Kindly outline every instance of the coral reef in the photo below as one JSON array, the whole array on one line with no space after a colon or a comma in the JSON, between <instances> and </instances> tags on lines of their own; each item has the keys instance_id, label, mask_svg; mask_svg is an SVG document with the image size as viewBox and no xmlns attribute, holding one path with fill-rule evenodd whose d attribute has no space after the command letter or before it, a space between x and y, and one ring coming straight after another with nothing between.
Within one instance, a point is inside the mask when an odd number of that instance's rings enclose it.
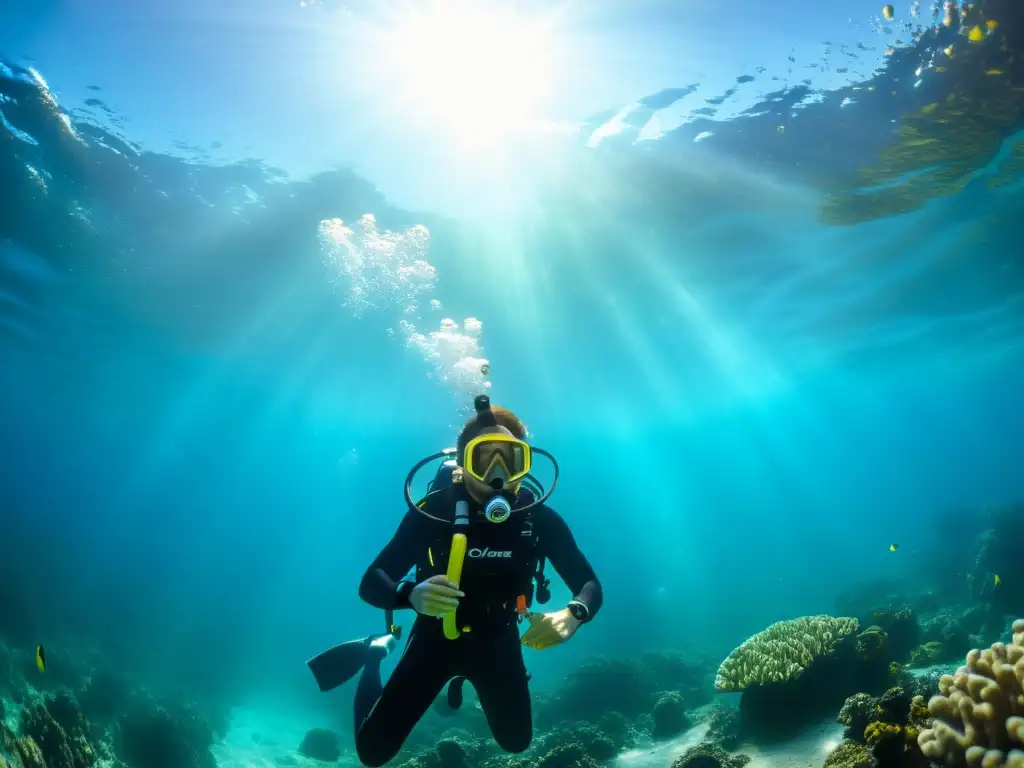
<instances>
[{"instance_id":1,"label":"coral reef","mask_svg":"<svg viewBox=\"0 0 1024 768\"><path fill-rule=\"evenodd\" d=\"M631 719L652 709L655 699L656 681L639 661L632 659L599 658L585 661L554 694L538 701L538 726L545 727L562 722L583 720L595 723L605 712L618 711Z\"/></svg>"},{"instance_id":2,"label":"coral reef","mask_svg":"<svg viewBox=\"0 0 1024 768\"><path fill-rule=\"evenodd\" d=\"M856 649L858 657L861 661L869 662L878 659L885 659L888 655L887 641L889 636L880 626L874 625L866 629L856 637Z\"/></svg>"},{"instance_id":3,"label":"coral reef","mask_svg":"<svg viewBox=\"0 0 1024 768\"><path fill-rule=\"evenodd\" d=\"M708 742L704 742L690 748L672 762L671 768L743 768L750 760L749 756L741 754L731 755L719 746Z\"/></svg>"},{"instance_id":4,"label":"coral reef","mask_svg":"<svg viewBox=\"0 0 1024 768\"><path fill-rule=\"evenodd\" d=\"M607 712L619 712L631 721L645 714L651 714L659 698L666 693L677 693L686 709L704 704L712 695L707 667L701 667L700 661L676 652L645 653L640 659L594 658L586 661L569 676L561 687L548 696L538 696L535 707L538 727L546 728L562 722L586 721L596 724Z\"/></svg>"},{"instance_id":5,"label":"coral reef","mask_svg":"<svg viewBox=\"0 0 1024 768\"><path fill-rule=\"evenodd\" d=\"M874 759L869 749L863 745L852 741L844 741L826 757L823 768L874 768Z\"/></svg>"},{"instance_id":6,"label":"coral reef","mask_svg":"<svg viewBox=\"0 0 1024 768\"><path fill-rule=\"evenodd\" d=\"M147 695L136 695L125 711L117 718L113 727L113 744L116 755L130 768L214 768L215 762L210 751L213 741L213 733L207 722L189 707L168 703L161 703Z\"/></svg>"},{"instance_id":7,"label":"coral reef","mask_svg":"<svg viewBox=\"0 0 1024 768\"><path fill-rule=\"evenodd\" d=\"M730 653L720 666L715 681L715 689L719 691L741 691L753 686L797 680L818 659L828 656L847 638L857 632L859 625L857 619L822 616L808 616L778 622L748 639Z\"/></svg>"},{"instance_id":8,"label":"coral reef","mask_svg":"<svg viewBox=\"0 0 1024 768\"><path fill-rule=\"evenodd\" d=\"M943 643L936 641L929 641L914 649L911 653L910 660L908 666L913 668L929 667L942 662L948 659L950 655Z\"/></svg>"},{"instance_id":9,"label":"coral reef","mask_svg":"<svg viewBox=\"0 0 1024 768\"><path fill-rule=\"evenodd\" d=\"M98 670L89 677L78 696L82 712L95 727L104 730L112 723L117 714L129 706L131 699L131 688L127 681L114 673L104 670Z\"/></svg>"},{"instance_id":10,"label":"coral reef","mask_svg":"<svg viewBox=\"0 0 1024 768\"><path fill-rule=\"evenodd\" d=\"M707 713L706 720L708 724L707 740L719 745L727 751L734 751L742 741L740 712L735 707L725 704L717 704Z\"/></svg>"},{"instance_id":11,"label":"coral reef","mask_svg":"<svg viewBox=\"0 0 1024 768\"><path fill-rule=\"evenodd\" d=\"M677 693L672 692L664 695L656 702L653 712L653 726L651 736L656 739L666 739L677 735L687 728L689 724L682 697Z\"/></svg>"},{"instance_id":12,"label":"coral reef","mask_svg":"<svg viewBox=\"0 0 1024 768\"><path fill-rule=\"evenodd\" d=\"M597 729L603 736L611 741L616 748L616 752L633 746L632 730L630 722L621 712L608 712L598 720Z\"/></svg>"},{"instance_id":13,"label":"coral reef","mask_svg":"<svg viewBox=\"0 0 1024 768\"><path fill-rule=\"evenodd\" d=\"M931 724L922 696L913 697L902 688L896 687L888 690L881 697L873 697L865 693L859 693L849 697L836 719L846 726L846 744L854 745L846 748L843 755L835 757L837 763L848 760L862 765L866 754L869 759L869 764L878 768L924 768L927 761L917 745L917 738L921 729Z\"/></svg>"},{"instance_id":14,"label":"coral reef","mask_svg":"<svg viewBox=\"0 0 1024 768\"><path fill-rule=\"evenodd\" d=\"M752 740L783 740L792 735L809 720L819 717L822 708L839 707L848 695L856 690L857 661L854 641L859 624L855 619L813 616L777 623L746 641L731 653L719 669L715 687L720 691L743 690L739 708L743 737Z\"/></svg>"},{"instance_id":15,"label":"coral reef","mask_svg":"<svg viewBox=\"0 0 1024 768\"><path fill-rule=\"evenodd\" d=\"M919 644L921 636L921 628L919 624L916 611L908 605L895 609L891 607L873 610L866 620L886 634L885 643L887 654L891 659L905 660L913 648Z\"/></svg>"},{"instance_id":16,"label":"coral reef","mask_svg":"<svg viewBox=\"0 0 1024 768\"><path fill-rule=\"evenodd\" d=\"M951 764L981 765L985 768L1024 768L1024 619L1019 619L1012 624L1013 637L1010 644L995 643L988 649L981 651L974 649L968 653L965 665L954 675L943 675L939 684L940 694L932 697L928 704L928 710L936 719L933 727L922 730L917 738L920 748L927 757Z\"/></svg>"},{"instance_id":17,"label":"coral reef","mask_svg":"<svg viewBox=\"0 0 1024 768\"><path fill-rule=\"evenodd\" d=\"M865 729L872 720L875 714L876 702L875 698L866 693L861 692L848 697L838 715L837 720L846 727L844 735L846 739L857 741L862 738Z\"/></svg>"},{"instance_id":18,"label":"coral reef","mask_svg":"<svg viewBox=\"0 0 1024 768\"><path fill-rule=\"evenodd\" d=\"M65 693L54 697L49 697L43 702L38 702L22 711L20 719L20 729L22 737L28 737L36 743L44 756L49 768L90 768L97 760L88 737L89 726L72 697Z\"/></svg>"},{"instance_id":19,"label":"coral reef","mask_svg":"<svg viewBox=\"0 0 1024 768\"><path fill-rule=\"evenodd\" d=\"M581 745L574 743L557 746L539 758L536 764L537 768L595 768L599 765L594 758L588 755Z\"/></svg>"},{"instance_id":20,"label":"coral reef","mask_svg":"<svg viewBox=\"0 0 1024 768\"><path fill-rule=\"evenodd\" d=\"M622 743L613 738L594 725L584 722L579 722L557 727L547 732L534 742L533 751L539 754L544 754L552 751L560 745L573 744L578 745L584 753L596 761L603 762L612 759L621 749ZM621 738L625 739L626 733Z\"/></svg>"},{"instance_id":21,"label":"coral reef","mask_svg":"<svg viewBox=\"0 0 1024 768\"><path fill-rule=\"evenodd\" d=\"M709 672L714 660L701 654L687 654L669 651L660 651L641 654L640 662L656 682L659 691L675 691L681 696L687 709L693 709L711 701L713 695L711 676Z\"/></svg>"},{"instance_id":22,"label":"coral reef","mask_svg":"<svg viewBox=\"0 0 1024 768\"><path fill-rule=\"evenodd\" d=\"M13 762L7 763L12 768L48 768L47 763L39 746L31 737L20 737L10 731L4 723L0 720L0 759L5 757ZM6 761L0 765L4 766Z\"/></svg>"},{"instance_id":23,"label":"coral reef","mask_svg":"<svg viewBox=\"0 0 1024 768\"><path fill-rule=\"evenodd\" d=\"M984 622L977 610L960 611L951 609L946 609L923 622L922 629L923 644L911 655L911 664L924 666L930 663L938 663L962 658L970 648L970 636L972 632L981 631ZM915 661L915 655L922 661ZM929 657L934 660L928 662Z\"/></svg>"},{"instance_id":24,"label":"coral reef","mask_svg":"<svg viewBox=\"0 0 1024 768\"><path fill-rule=\"evenodd\" d=\"M998 629L999 617L1003 614L1019 610L1020 605L1024 604L1024 560L1021 556L1019 544L1020 532L1020 522L1024 517L1024 505L1011 505L985 509L986 529L978 538L976 545L977 549L973 565L967 577L972 602L985 607L986 631L993 632ZM995 575L1000 575L1000 585L995 584Z\"/></svg>"},{"instance_id":25,"label":"coral reef","mask_svg":"<svg viewBox=\"0 0 1024 768\"><path fill-rule=\"evenodd\" d=\"M341 753L338 735L332 731L320 728L313 728L306 733L298 749L299 753L307 757L325 762L336 762L340 757ZM444 748L445 741L438 744L439 754ZM459 763L451 763L455 765Z\"/></svg>"}]
</instances>

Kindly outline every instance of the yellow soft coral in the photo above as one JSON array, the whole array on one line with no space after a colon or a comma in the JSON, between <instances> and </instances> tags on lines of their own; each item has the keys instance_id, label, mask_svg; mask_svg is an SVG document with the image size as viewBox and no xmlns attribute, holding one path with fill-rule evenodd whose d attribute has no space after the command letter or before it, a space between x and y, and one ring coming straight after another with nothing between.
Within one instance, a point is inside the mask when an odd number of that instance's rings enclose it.
<instances>
[{"instance_id":1,"label":"yellow soft coral","mask_svg":"<svg viewBox=\"0 0 1024 768\"><path fill-rule=\"evenodd\" d=\"M917 741L926 757L952 765L980 766L984 768L1024 768L1024 619L1018 619L1012 626L1013 638L1011 644L995 643L990 649L969 651L965 665L954 675L943 675L939 683L940 695L933 696L928 704L929 711L937 718L933 727L921 731Z\"/></svg>"},{"instance_id":2,"label":"yellow soft coral","mask_svg":"<svg viewBox=\"0 0 1024 768\"><path fill-rule=\"evenodd\" d=\"M900 735L903 730L901 726L894 724L877 721L868 724L864 732L864 737L866 742L869 746L873 746L886 737L896 736Z\"/></svg>"},{"instance_id":3,"label":"yellow soft coral","mask_svg":"<svg viewBox=\"0 0 1024 768\"><path fill-rule=\"evenodd\" d=\"M715 680L715 688L719 691L740 691L752 686L795 680L818 658L831 654L840 643L858 631L860 625L856 619L825 616L807 616L775 623L747 640L731 652L721 665Z\"/></svg>"}]
</instances>

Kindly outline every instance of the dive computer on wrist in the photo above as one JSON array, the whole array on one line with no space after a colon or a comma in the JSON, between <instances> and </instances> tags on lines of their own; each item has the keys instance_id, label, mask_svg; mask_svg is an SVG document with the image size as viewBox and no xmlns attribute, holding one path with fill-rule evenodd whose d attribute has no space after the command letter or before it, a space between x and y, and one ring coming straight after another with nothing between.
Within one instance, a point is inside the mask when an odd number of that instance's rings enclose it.
<instances>
[{"instance_id":1,"label":"dive computer on wrist","mask_svg":"<svg viewBox=\"0 0 1024 768\"><path fill-rule=\"evenodd\" d=\"M590 618L590 613L586 604L579 600L573 600L568 603L567 607L573 617L578 621L585 624Z\"/></svg>"}]
</instances>

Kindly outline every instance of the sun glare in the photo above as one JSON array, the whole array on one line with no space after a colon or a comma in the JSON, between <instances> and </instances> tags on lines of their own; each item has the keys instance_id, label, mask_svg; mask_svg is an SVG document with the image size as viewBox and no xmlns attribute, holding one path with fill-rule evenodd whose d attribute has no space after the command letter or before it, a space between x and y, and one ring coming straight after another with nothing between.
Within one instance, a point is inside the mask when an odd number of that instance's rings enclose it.
<instances>
[{"instance_id":1,"label":"sun glare","mask_svg":"<svg viewBox=\"0 0 1024 768\"><path fill-rule=\"evenodd\" d=\"M477 145L491 144L511 134L525 130L539 122L550 82L552 32L546 20L526 19L507 12L487 9L484 3L434 2L394 19L382 33L378 65L384 69L389 89L398 102L403 119L435 127L455 136L460 142Z\"/></svg>"}]
</instances>

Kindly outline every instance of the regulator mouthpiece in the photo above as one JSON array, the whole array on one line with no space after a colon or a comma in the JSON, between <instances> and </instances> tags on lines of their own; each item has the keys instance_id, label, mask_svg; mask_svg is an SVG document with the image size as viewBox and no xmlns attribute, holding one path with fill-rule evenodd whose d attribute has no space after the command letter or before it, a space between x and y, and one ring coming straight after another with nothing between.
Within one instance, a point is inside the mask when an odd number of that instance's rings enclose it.
<instances>
[{"instance_id":1,"label":"regulator mouthpiece","mask_svg":"<svg viewBox=\"0 0 1024 768\"><path fill-rule=\"evenodd\" d=\"M504 522L511 515L512 509L510 501L502 495L498 495L489 500L484 508L484 514L486 519L491 522Z\"/></svg>"}]
</instances>

